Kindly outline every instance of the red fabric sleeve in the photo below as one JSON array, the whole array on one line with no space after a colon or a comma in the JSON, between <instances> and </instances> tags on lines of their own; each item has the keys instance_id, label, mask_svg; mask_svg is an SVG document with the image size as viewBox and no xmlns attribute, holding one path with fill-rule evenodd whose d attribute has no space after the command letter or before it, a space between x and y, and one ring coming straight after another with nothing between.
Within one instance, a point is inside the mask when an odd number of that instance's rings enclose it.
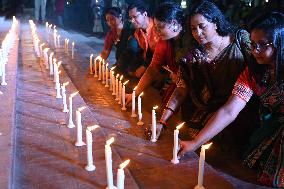
<instances>
[{"instance_id":1,"label":"red fabric sleeve","mask_svg":"<svg viewBox=\"0 0 284 189\"><path fill-rule=\"evenodd\" d=\"M111 32L108 32L105 38L104 46L104 50L111 50L113 44L115 40L115 32L113 31L109 31Z\"/></svg>"},{"instance_id":2,"label":"red fabric sleeve","mask_svg":"<svg viewBox=\"0 0 284 189\"><path fill-rule=\"evenodd\" d=\"M164 41L160 40L157 44L155 49L151 63L149 67L151 67L157 70L161 70L161 69L163 65L167 65L168 53L168 45L167 41Z\"/></svg>"}]
</instances>

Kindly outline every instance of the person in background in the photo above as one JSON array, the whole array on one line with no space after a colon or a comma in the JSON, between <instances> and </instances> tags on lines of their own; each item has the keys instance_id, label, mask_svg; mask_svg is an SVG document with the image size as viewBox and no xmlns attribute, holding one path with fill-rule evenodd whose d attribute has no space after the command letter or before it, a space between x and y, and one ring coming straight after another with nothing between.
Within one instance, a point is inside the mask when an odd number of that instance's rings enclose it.
<instances>
[{"instance_id":1,"label":"person in background","mask_svg":"<svg viewBox=\"0 0 284 189\"><path fill-rule=\"evenodd\" d=\"M123 21L121 12L120 8L114 7L112 7L105 10L105 18L110 28L110 30L107 34L105 38L105 41L103 50L100 54L102 58L106 60L108 57L113 46L117 47L116 48L115 57L116 55L116 69L115 67L116 72L123 73L127 73L128 65L129 62L127 57L131 54L130 50L128 48L128 39L132 36L134 32L134 28L132 28L130 23L124 22Z\"/></svg>"},{"instance_id":2,"label":"person in background","mask_svg":"<svg viewBox=\"0 0 284 189\"><path fill-rule=\"evenodd\" d=\"M130 43L133 47L131 48L137 49L138 45L138 51L134 52L136 56L131 57L130 61L132 65L130 71L130 75L134 77L140 78L143 74L150 63L157 43L159 40L159 38L156 31L155 31L153 18L151 18L148 12L145 4L140 0L138 0L128 6L128 12L130 20L133 24L136 29L133 37L129 39ZM138 52L138 57L137 55Z\"/></svg>"},{"instance_id":3,"label":"person in background","mask_svg":"<svg viewBox=\"0 0 284 189\"><path fill-rule=\"evenodd\" d=\"M182 150L179 154L180 157L187 153L195 150L220 132L233 121L234 121L240 112L246 105L254 93L258 96L260 104L261 125L251 137L250 144L248 150L245 154L244 163L250 167L254 167L259 170L258 181L263 184L273 187L284 188L284 150L284 67L284 15L276 12L271 12L260 17L252 24L251 35L252 49L251 51L254 58L248 62L248 66L241 74L236 82L231 95L225 104L215 112L197 136L192 141L182 141L181 146Z\"/></svg>"},{"instance_id":4,"label":"person in background","mask_svg":"<svg viewBox=\"0 0 284 189\"><path fill-rule=\"evenodd\" d=\"M57 19L57 24L59 27L63 27L63 16L64 12L65 0L56 0L55 3L55 11Z\"/></svg>"},{"instance_id":5,"label":"person in background","mask_svg":"<svg viewBox=\"0 0 284 189\"><path fill-rule=\"evenodd\" d=\"M48 0L36 0L34 1L35 9L35 18L36 22L39 22L39 17L41 12L41 23L44 23L45 22L46 10L46 1Z\"/></svg>"}]
</instances>

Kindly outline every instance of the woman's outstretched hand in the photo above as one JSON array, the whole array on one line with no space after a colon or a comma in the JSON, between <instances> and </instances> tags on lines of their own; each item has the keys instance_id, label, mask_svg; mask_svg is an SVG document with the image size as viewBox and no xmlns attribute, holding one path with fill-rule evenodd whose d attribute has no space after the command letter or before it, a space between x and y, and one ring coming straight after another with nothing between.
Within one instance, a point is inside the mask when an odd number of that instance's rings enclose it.
<instances>
[{"instance_id":1,"label":"woman's outstretched hand","mask_svg":"<svg viewBox=\"0 0 284 189\"><path fill-rule=\"evenodd\" d=\"M195 151L199 146L198 147L197 143L193 140L189 141L180 141L180 148L181 148L178 154L178 157L179 159L187 153Z\"/></svg>"}]
</instances>

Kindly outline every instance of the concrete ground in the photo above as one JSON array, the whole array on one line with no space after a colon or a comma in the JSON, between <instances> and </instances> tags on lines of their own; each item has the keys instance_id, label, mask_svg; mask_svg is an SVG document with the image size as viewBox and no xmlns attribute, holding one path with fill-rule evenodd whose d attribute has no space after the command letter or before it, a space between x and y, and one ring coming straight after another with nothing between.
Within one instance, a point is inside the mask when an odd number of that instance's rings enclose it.
<instances>
[{"instance_id":1,"label":"concrete ground","mask_svg":"<svg viewBox=\"0 0 284 189\"><path fill-rule=\"evenodd\" d=\"M83 168L86 164L86 147L75 147L76 135L76 128L71 129L67 128L68 120L68 114L62 112L62 100L55 98L55 93L53 79L40 60L35 56L32 46L32 41L28 24L24 22L21 26L18 54L15 46L15 50L10 59L8 72L12 80L7 87L0 87L6 96L1 96L3 103L2 112L9 112L8 116L0 116L2 132L5 126L10 129L6 131L8 138L0 136L2 153L0 164L4 171L11 172L5 176L7 182L1 182L0 188L30 189L37 188L45 189L54 188L103 188L107 187L104 156L104 145L106 140L112 136L116 139L112 146L113 152L113 162L114 180L116 180L116 171L120 163L126 159L130 159L130 163L126 169L126 182L125 187L130 189L141 188L151 189L160 188L166 189L193 188L197 184L198 164L199 156L195 153L188 154L178 165L171 164L173 131L169 130L157 143L152 143L144 138L144 128L149 126L151 122L151 107L160 103L160 96L154 88L147 89L143 98L143 116L144 126L137 126L137 119L130 117L130 110L123 112L108 89L104 87L101 83L88 72L88 58L91 53L98 54L102 48L102 41L92 37L85 37L81 34L59 30L61 37L61 48L54 48L52 41L52 37L46 33L44 27L38 27L38 33L42 42L46 42L55 53L58 60L62 60L60 79L61 83L69 81L70 83L67 87L67 95L79 90L79 94L74 99L73 110L82 106L87 106L82 115L83 132L87 126L97 124L101 127L93 133L93 152L96 168L95 172L88 172ZM206 163L205 168L204 184L205 188L216 189L245 188L243 189L266 188L234 177L220 169L216 169ZM70 38L70 43L75 40L76 46L74 60L64 52L64 37ZM110 62L114 62L113 53L110 58ZM134 80L129 86L135 86ZM8 89L12 92L7 92L3 90ZM226 161L223 156L219 159ZM85 133L82 138L85 142Z\"/></svg>"}]
</instances>

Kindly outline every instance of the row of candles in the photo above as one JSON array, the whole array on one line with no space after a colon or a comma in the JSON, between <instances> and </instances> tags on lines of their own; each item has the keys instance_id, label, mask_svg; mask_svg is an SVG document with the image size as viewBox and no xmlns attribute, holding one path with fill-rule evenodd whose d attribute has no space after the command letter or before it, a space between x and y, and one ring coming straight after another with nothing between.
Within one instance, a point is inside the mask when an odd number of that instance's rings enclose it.
<instances>
[{"instance_id":1,"label":"row of candles","mask_svg":"<svg viewBox=\"0 0 284 189\"><path fill-rule=\"evenodd\" d=\"M98 55L95 59L93 54L90 54L90 60L89 73L94 75L95 78L98 78L99 81L102 81L102 84L105 84L105 87L109 87L109 90L112 91L112 95L116 96L115 100L118 101L118 104L122 104L122 110L124 111L126 110L125 101L125 86L129 81L123 83L122 78L123 80L123 75L120 76L118 73L116 76L114 71L115 67L113 67L108 71L108 64ZM137 117L138 113L138 120L137 125L143 125L142 116L142 102L141 98L143 94L143 92L138 95L137 100L137 115L136 112L136 96L135 92L137 87L135 87L132 93L132 106L131 117ZM205 157L205 150L209 148L212 143L206 145L203 145L201 148L199 163L198 183L195 189L203 188L204 167ZM174 131L174 140L173 153L173 157L171 161L174 165L179 163L178 154L179 148L180 150L179 143L179 130L183 127L184 123L179 124ZM156 118L156 110L159 106L154 106L152 110L152 125L151 129L152 133L151 138L151 142L157 142L156 123L157 123Z\"/></svg>"},{"instance_id":2,"label":"row of candles","mask_svg":"<svg viewBox=\"0 0 284 189\"><path fill-rule=\"evenodd\" d=\"M0 71L1 81L1 85L7 85L6 78L6 69L5 67L8 62L8 57L11 51L11 49L14 45L16 40L18 40L19 28L19 21L15 18L17 17L13 16L12 24L10 29L9 30L9 31L5 36L1 44L0 53ZM1 91L0 93L2 93Z\"/></svg>"},{"instance_id":3,"label":"row of candles","mask_svg":"<svg viewBox=\"0 0 284 189\"><path fill-rule=\"evenodd\" d=\"M48 55L49 48L42 48L46 43L39 44L39 40L36 33L36 27L32 21L30 21L31 28L33 39L35 51L38 56L39 52L39 58L43 59L46 69L50 69L50 75L54 75L54 79L56 92L56 98L63 98L63 112L69 113L69 119L67 128L77 128L77 138L74 146L80 147L86 145L87 149L87 164L84 168L88 171L94 171L96 168L94 164L92 150L93 139L92 138L92 131L93 131L100 127L97 125L87 127L86 132L86 141L87 145L83 142L82 131L82 120L81 122L82 112L86 107L81 107L76 110L76 127L73 121L73 99L79 92L72 93L69 97L69 108L68 110L66 99L66 87L70 82L63 83L61 87L61 94L60 91L60 87L59 76L61 72L59 69L61 62L57 62L56 58L53 58L55 52L52 52ZM124 173L124 168L129 164L130 160L127 160L120 164L119 168L117 171L117 187L115 187L113 183L112 160L112 156L111 145L114 141L114 137L106 141L105 149L105 153L106 167L108 188L110 189L114 188L123 189L124 187L125 174ZM55 48L60 46L60 40L57 34L56 43L54 43ZM65 52L68 53L68 45L69 39L65 39ZM72 56L74 56L74 41L72 47ZM53 27L47 23L48 28L49 30ZM54 25L54 30L56 27Z\"/></svg>"}]
</instances>

